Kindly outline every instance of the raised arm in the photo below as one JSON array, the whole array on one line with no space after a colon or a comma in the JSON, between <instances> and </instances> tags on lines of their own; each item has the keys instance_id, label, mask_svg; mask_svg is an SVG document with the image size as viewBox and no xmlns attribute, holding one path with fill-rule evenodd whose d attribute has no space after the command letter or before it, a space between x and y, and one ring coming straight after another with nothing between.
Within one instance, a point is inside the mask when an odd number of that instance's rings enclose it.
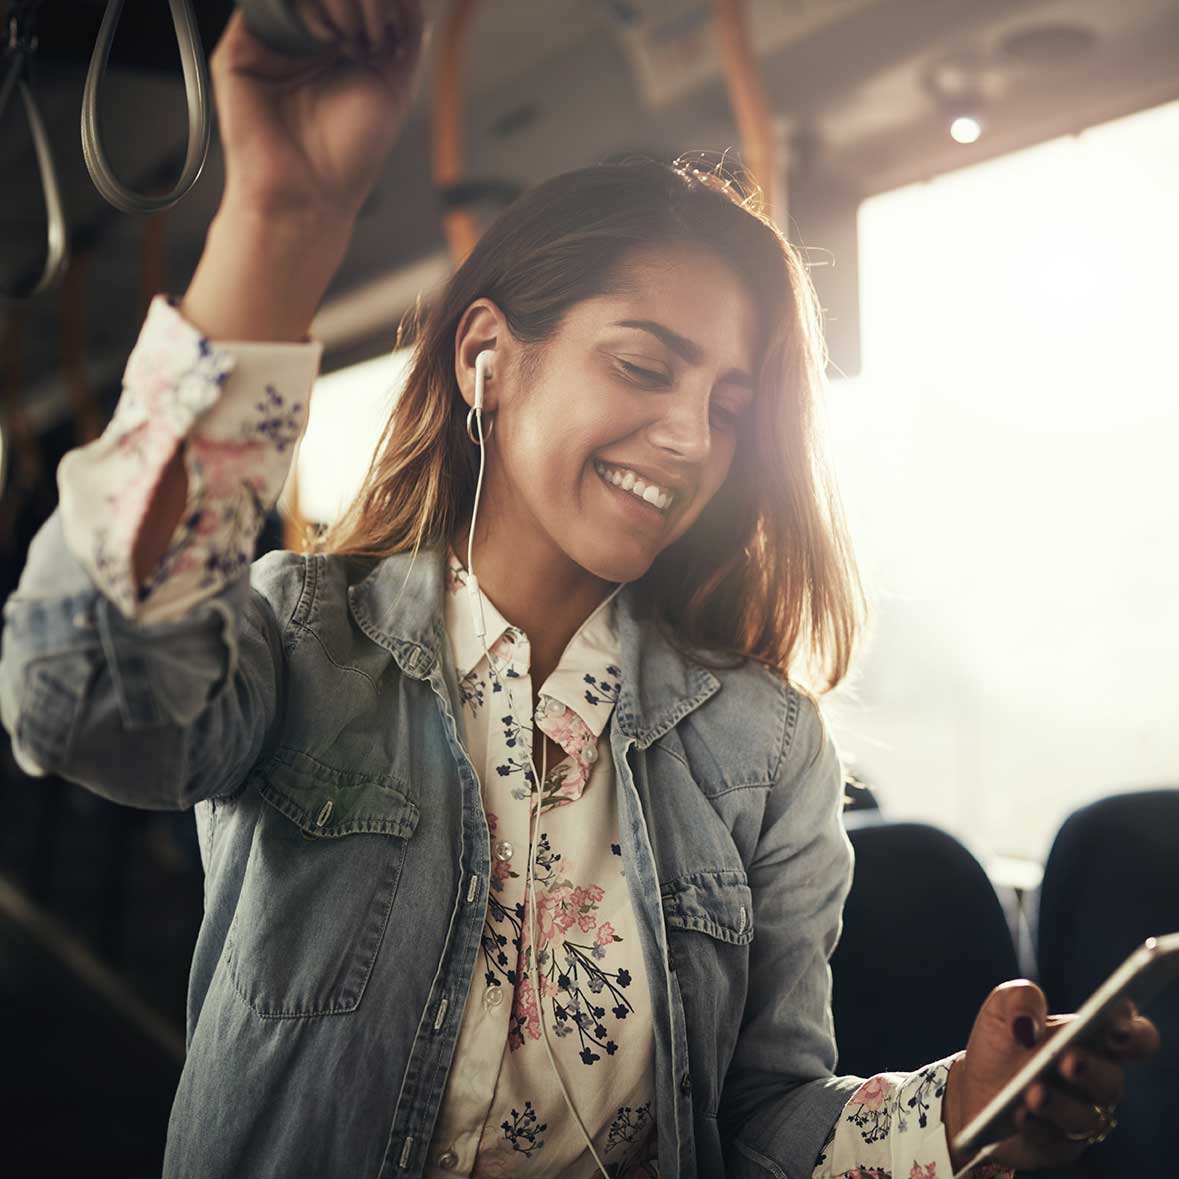
<instances>
[{"instance_id":1,"label":"raised arm","mask_svg":"<svg viewBox=\"0 0 1179 1179\"><path fill-rule=\"evenodd\" d=\"M227 187L191 285L182 302L157 295L128 364L117 412L101 438L64 456L58 475L62 503L34 540L18 589L6 603L0 658L0 714L19 762L30 773L56 772L117 801L149 808L178 808L234 789L273 735L284 697L286 629L301 592L304 559L292 553L270 554L250 568L257 532L281 489L306 412L321 347L305 338L312 316L346 250L354 219L406 117L422 37L417 0L389 1L396 19L388 41L362 58L327 47L322 61L293 63L256 43L235 13L211 61L227 165Z\"/></svg>"}]
</instances>

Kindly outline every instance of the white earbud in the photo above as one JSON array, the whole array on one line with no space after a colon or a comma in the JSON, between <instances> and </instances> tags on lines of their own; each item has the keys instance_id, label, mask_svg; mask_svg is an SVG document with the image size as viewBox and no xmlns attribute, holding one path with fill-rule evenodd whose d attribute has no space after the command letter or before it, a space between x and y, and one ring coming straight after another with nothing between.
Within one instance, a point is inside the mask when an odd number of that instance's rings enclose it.
<instances>
[{"instance_id":1,"label":"white earbud","mask_svg":"<svg viewBox=\"0 0 1179 1179\"><path fill-rule=\"evenodd\" d=\"M473 564L473 540L485 465L485 448L482 444L482 418L485 383L492 358L493 349L485 349L477 355L475 366L476 373L475 377L474 410L480 443L479 450L479 470L471 521L468 536L467 586L476 635L482 640L486 632L479 587Z\"/></svg>"},{"instance_id":2,"label":"white earbud","mask_svg":"<svg viewBox=\"0 0 1179 1179\"><path fill-rule=\"evenodd\" d=\"M482 413L484 398L484 385L492 357L493 349L486 349L478 354L476 361L476 372L474 406L477 415Z\"/></svg>"}]
</instances>

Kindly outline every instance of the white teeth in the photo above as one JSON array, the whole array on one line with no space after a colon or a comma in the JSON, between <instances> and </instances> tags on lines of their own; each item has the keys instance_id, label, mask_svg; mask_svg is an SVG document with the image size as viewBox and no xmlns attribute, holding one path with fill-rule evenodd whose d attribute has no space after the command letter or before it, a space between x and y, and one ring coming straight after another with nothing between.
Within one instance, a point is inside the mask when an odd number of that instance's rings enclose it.
<instances>
[{"instance_id":1,"label":"white teeth","mask_svg":"<svg viewBox=\"0 0 1179 1179\"><path fill-rule=\"evenodd\" d=\"M634 495L662 511L666 511L676 497L673 492L666 491L653 484L648 484L629 470L609 467L599 462L595 462L595 469L611 484Z\"/></svg>"}]
</instances>

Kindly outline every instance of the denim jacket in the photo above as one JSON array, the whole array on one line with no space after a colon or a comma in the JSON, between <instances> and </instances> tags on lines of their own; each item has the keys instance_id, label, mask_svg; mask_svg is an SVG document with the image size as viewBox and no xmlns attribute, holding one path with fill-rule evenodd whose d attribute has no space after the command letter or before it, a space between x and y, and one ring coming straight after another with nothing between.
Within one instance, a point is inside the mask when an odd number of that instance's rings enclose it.
<instances>
[{"instance_id":1,"label":"denim jacket","mask_svg":"<svg viewBox=\"0 0 1179 1179\"><path fill-rule=\"evenodd\" d=\"M490 843L476 775L464 751L457 686L441 622L445 546L376 561L275 551L177 621L131 622L98 591L65 543L57 512L35 537L19 588L6 602L0 661L0 714L22 766L60 774L115 802L148 809L194 809L206 877L205 913L193 956L187 1008L187 1057L171 1111L165 1177L343 1176L381 1179L422 1174L477 955L487 900ZM810 697L755 663L716 671L680 653L636 613L629 585L618 596L623 688L607 733L616 771L623 859L652 993L660 1175L809 1178L830 1131L861 1079L836 1076L828 961L837 940L853 862L841 819L842 767L820 712Z\"/></svg>"}]
</instances>

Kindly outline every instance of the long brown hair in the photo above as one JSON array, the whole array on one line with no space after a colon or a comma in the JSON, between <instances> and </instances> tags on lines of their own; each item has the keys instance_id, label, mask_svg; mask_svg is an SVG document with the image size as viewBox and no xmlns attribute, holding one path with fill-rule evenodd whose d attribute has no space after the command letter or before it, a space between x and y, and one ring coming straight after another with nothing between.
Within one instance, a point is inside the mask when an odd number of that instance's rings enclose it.
<instances>
[{"instance_id":1,"label":"long brown hair","mask_svg":"<svg viewBox=\"0 0 1179 1179\"><path fill-rule=\"evenodd\" d=\"M312 546L320 552L379 558L448 540L471 509L478 467L477 452L465 433L466 408L454 375L454 343L459 320L472 301L486 296L500 308L527 356L556 333L567 311L582 300L622 290L627 252L637 247L688 244L712 248L746 281L762 319L755 405L724 484L687 533L661 552L634 588L638 611L694 657L752 658L797 681L803 659L827 692L845 676L867 609L815 408L826 387L826 353L817 298L801 257L761 210L760 193L701 160L682 157L671 165L648 159L590 166L556 176L524 193L500 214L434 300L422 324L420 303L400 322L397 343L413 338L412 364L359 493L344 513Z\"/></svg>"}]
</instances>

